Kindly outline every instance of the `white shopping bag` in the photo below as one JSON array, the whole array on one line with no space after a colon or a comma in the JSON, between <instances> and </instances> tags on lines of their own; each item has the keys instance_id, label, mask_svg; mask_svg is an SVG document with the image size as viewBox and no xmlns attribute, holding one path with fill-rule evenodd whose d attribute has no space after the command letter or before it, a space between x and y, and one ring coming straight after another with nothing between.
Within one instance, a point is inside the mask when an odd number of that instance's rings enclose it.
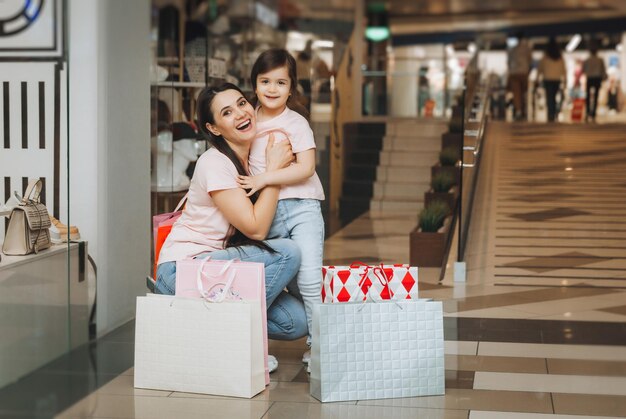
<instances>
[{"instance_id":1,"label":"white shopping bag","mask_svg":"<svg viewBox=\"0 0 626 419\"><path fill-rule=\"evenodd\" d=\"M310 394L322 402L408 397L445 394L443 325L442 302L420 299L416 300L388 300L364 303L316 304L313 311L310 388Z\"/></svg>"},{"instance_id":2,"label":"white shopping bag","mask_svg":"<svg viewBox=\"0 0 626 419\"><path fill-rule=\"evenodd\" d=\"M142 388L251 398L265 389L264 352L261 318L261 305L259 301L227 301L212 303L204 300L160 295L137 297L135 345L134 387Z\"/></svg>"}]
</instances>

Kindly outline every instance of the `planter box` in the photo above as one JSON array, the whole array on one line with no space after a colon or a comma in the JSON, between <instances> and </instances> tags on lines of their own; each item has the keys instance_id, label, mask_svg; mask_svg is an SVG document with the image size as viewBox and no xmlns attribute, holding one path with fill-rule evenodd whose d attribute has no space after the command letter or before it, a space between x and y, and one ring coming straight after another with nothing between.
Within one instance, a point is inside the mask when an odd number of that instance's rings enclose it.
<instances>
[{"instance_id":1,"label":"planter box","mask_svg":"<svg viewBox=\"0 0 626 419\"><path fill-rule=\"evenodd\" d=\"M461 173L460 167L456 166L442 166L439 162L431 167L431 179L441 172L448 173L454 178L457 185L460 183L460 179Z\"/></svg>"},{"instance_id":2,"label":"planter box","mask_svg":"<svg viewBox=\"0 0 626 419\"><path fill-rule=\"evenodd\" d=\"M420 267L442 267L449 231L449 223L444 223L443 232L422 232L417 228L410 232L410 265Z\"/></svg>"},{"instance_id":3,"label":"planter box","mask_svg":"<svg viewBox=\"0 0 626 419\"><path fill-rule=\"evenodd\" d=\"M464 138L463 137L463 133L453 133L447 132L442 134L441 148L453 147L459 149L462 147Z\"/></svg>"},{"instance_id":4,"label":"planter box","mask_svg":"<svg viewBox=\"0 0 626 419\"><path fill-rule=\"evenodd\" d=\"M456 208L456 200L458 195L457 191L459 190L455 187L452 187L449 192L433 192L432 189L424 193L424 207L427 207L433 201L442 201L447 203L450 210L451 215Z\"/></svg>"}]
</instances>

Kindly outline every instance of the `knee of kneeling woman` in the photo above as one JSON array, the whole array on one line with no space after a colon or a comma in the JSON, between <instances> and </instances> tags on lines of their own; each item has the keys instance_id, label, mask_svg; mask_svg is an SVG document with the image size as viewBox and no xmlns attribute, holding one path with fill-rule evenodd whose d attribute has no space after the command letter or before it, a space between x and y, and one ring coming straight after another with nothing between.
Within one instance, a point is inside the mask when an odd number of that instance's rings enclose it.
<instances>
[{"instance_id":1,"label":"knee of kneeling woman","mask_svg":"<svg viewBox=\"0 0 626 419\"><path fill-rule=\"evenodd\" d=\"M301 338L308 335L308 326L304 309L301 303L291 296L281 300L277 306L272 306L268 312L268 334L270 339L283 340L293 340Z\"/></svg>"},{"instance_id":2,"label":"knee of kneeling woman","mask_svg":"<svg viewBox=\"0 0 626 419\"><path fill-rule=\"evenodd\" d=\"M157 278L155 286L155 293L159 294L170 295L174 295L175 291L176 266L175 262L166 262L159 265L157 269Z\"/></svg>"}]
</instances>

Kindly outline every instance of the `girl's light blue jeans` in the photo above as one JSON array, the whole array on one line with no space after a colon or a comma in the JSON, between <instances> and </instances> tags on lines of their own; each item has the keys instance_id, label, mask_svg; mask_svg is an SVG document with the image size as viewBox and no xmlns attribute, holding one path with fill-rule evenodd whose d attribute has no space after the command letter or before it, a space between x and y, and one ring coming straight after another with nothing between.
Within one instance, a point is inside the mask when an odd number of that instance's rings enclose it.
<instances>
[{"instance_id":1,"label":"girl's light blue jeans","mask_svg":"<svg viewBox=\"0 0 626 419\"><path fill-rule=\"evenodd\" d=\"M277 252L271 253L263 249L253 246L247 246L233 247L199 255L198 258L209 257L214 260L223 260L238 259L242 261L264 263L265 267L268 336L272 339L283 340L293 340L305 336L308 330L303 302L297 297L283 290L292 281L300 266L301 257L299 247L291 240L285 239L265 240L265 242ZM176 272L176 262L166 262L159 265L157 270L156 293L170 295L175 294Z\"/></svg>"},{"instance_id":2,"label":"girl's light blue jeans","mask_svg":"<svg viewBox=\"0 0 626 419\"><path fill-rule=\"evenodd\" d=\"M273 222L267 238L288 238L294 241L300 249L302 259L296 279L286 287L292 295L300 296L304 303L309 333L307 339L307 344L311 345L312 315L313 304L321 303L321 292L324 239L324 222L321 210L320 201L313 199L284 199L279 201Z\"/></svg>"}]
</instances>

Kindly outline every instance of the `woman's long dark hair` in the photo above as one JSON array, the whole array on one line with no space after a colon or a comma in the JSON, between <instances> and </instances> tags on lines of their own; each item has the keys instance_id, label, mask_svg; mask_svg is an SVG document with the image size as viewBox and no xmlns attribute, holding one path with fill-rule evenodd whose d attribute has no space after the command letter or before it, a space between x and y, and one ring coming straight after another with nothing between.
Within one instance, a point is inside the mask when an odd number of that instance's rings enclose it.
<instances>
[{"instance_id":1,"label":"woman's long dark hair","mask_svg":"<svg viewBox=\"0 0 626 419\"><path fill-rule=\"evenodd\" d=\"M239 175L249 176L249 174L245 169L243 163L225 139L210 132L206 125L208 123L213 125L215 122L215 117L211 108L212 102L219 93L229 90L234 90L238 92L245 98L244 94L236 85L229 83L225 83L215 88L209 87L205 88L199 95L197 103L197 114L198 124L202 133L207 137L212 146L227 157L235 166ZM275 254L275 250L262 241L251 239L231 225L224 241L224 248L246 245L252 245L261 248ZM250 197L253 204L257 201L260 192L257 192Z\"/></svg>"},{"instance_id":2,"label":"woman's long dark hair","mask_svg":"<svg viewBox=\"0 0 626 419\"><path fill-rule=\"evenodd\" d=\"M555 38L551 37L548 42L546 49L546 53L548 57L549 57L553 60L559 60L561 57L561 51L557 42Z\"/></svg>"},{"instance_id":3,"label":"woman's long dark hair","mask_svg":"<svg viewBox=\"0 0 626 419\"><path fill-rule=\"evenodd\" d=\"M292 55L284 49L273 48L265 51L259 55L252 68L251 73L251 84L255 93L257 86L257 77L261 74L269 72L277 68L283 67L287 68L290 81L290 95L287 101L287 106L304 117L308 120L309 114L307 110L299 100L300 94L297 89L298 85L296 61ZM258 99L255 94L251 101L255 109L258 104Z\"/></svg>"}]
</instances>

